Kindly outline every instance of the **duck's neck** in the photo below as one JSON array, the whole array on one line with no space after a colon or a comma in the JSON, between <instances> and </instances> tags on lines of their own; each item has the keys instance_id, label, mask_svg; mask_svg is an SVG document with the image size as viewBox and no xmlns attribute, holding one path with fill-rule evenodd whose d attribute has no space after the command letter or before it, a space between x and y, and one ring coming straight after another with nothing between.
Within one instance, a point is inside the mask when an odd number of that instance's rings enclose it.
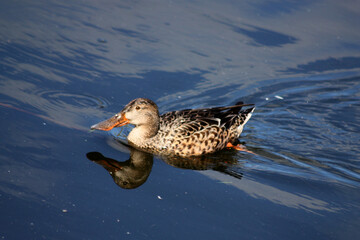
<instances>
[{"instance_id":1,"label":"duck's neck","mask_svg":"<svg viewBox=\"0 0 360 240\"><path fill-rule=\"evenodd\" d=\"M159 128L159 124L155 124L151 125L141 125L135 126L135 127L129 134L127 138L129 142L136 145L140 147L145 147L145 146L151 138L153 138L157 133Z\"/></svg>"}]
</instances>

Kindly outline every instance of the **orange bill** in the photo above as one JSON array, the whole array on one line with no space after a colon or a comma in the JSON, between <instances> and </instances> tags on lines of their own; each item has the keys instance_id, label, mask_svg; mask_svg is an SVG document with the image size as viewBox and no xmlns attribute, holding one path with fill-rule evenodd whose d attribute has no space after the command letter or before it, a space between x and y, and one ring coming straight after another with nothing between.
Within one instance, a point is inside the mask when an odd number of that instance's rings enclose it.
<instances>
[{"instance_id":1,"label":"orange bill","mask_svg":"<svg viewBox=\"0 0 360 240\"><path fill-rule=\"evenodd\" d=\"M125 116L125 114L121 114L119 117L119 114L117 114L112 117L106 120L91 126L91 130L99 130L108 131L114 128L114 127L118 127L123 126L130 123L128 119Z\"/></svg>"}]
</instances>

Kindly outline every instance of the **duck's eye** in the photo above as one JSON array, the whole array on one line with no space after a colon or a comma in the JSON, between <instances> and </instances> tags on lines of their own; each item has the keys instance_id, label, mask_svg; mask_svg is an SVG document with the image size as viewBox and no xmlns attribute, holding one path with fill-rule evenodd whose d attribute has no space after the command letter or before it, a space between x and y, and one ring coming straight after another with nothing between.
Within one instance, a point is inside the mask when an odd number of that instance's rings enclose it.
<instances>
[{"instance_id":1,"label":"duck's eye","mask_svg":"<svg viewBox=\"0 0 360 240\"><path fill-rule=\"evenodd\" d=\"M138 110L140 109L140 106L136 106L135 109Z\"/></svg>"}]
</instances>

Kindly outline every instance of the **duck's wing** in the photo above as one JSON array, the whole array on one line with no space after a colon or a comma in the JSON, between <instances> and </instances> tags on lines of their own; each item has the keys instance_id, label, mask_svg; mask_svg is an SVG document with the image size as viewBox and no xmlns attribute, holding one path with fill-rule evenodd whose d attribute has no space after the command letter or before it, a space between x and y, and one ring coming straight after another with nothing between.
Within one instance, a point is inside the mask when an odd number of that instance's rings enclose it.
<instances>
[{"instance_id":1,"label":"duck's wing","mask_svg":"<svg viewBox=\"0 0 360 240\"><path fill-rule=\"evenodd\" d=\"M239 119L239 116L241 116L241 111L242 107L247 106L253 106L253 104L244 104L240 102L234 106L222 107L209 108L197 109L188 109L177 111L170 112L163 114L160 118L160 127L159 131L167 135L177 136L177 138L181 137L187 137L203 130L214 127L219 128L223 128L227 129L236 124Z\"/></svg>"}]
</instances>

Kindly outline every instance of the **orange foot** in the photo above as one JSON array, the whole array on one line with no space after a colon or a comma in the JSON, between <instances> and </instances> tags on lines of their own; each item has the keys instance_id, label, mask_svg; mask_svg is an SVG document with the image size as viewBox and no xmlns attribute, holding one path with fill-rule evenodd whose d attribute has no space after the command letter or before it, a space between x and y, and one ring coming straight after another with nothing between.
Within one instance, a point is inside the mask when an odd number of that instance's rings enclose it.
<instances>
[{"instance_id":1,"label":"orange foot","mask_svg":"<svg viewBox=\"0 0 360 240\"><path fill-rule=\"evenodd\" d=\"M228 148L232 148L239 151L243 151L249 153L255 154L256 155L255 153L249 150L244 146L240 144L236 145L236 146L229 142L230 143L227 143L226 147Z\"/></svg>"}]
</instances>

